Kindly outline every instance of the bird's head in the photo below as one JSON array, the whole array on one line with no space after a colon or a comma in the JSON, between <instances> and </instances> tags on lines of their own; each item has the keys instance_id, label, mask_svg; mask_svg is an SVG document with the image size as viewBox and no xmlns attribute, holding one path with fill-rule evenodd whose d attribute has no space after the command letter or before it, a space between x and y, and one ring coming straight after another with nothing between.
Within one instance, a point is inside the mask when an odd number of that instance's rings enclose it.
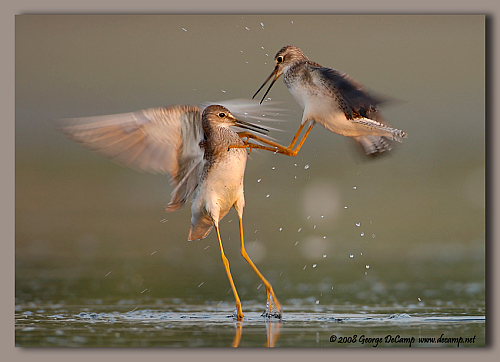
<instances>
[{"instance_id":1,"label":"bird's head","mask_svg":"<svg viewBox=\"0 0 500 362\"><path fill-rule=\"evenodd\" d=\"M268 82L272 77L273 79L269 87L265 93L260 103L262 103L265 98L272 87L281 74L285 73L289 68L298 62L304 61L308 60L307 56L296 46L289 45L282 48L278 51L274 58L275 67L273 71L253 96L253 99Z\"/></svg>"},{"instance_id":2,"label":"bird's head","mask_svg":"<svg viewBox=\"0 0 500 362\"><path fill-rule=\"evenodd\" d=\"M255 125L254 124L236 119L227 108L221 105L210 105L204 109L202 116L202 123L208 122L212 126L216 125L224 127L235 126L253 131L259 133L263 134L267 134L268 130L262 127Z\"/></svg>"}]
</instances>

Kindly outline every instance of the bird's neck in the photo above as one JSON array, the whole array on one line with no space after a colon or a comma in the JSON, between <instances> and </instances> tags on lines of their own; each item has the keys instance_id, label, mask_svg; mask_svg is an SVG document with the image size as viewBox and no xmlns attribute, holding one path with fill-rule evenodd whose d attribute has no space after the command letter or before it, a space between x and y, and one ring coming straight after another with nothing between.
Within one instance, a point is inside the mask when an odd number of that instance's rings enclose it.
<instances>
[{"instance_id":1,"label":"bird's neck","mask_svg":"<svg viewBox=\"0 0 500 362\"><path fill-rule=\"evenodd\" d=\"M231 129L225 126L218 125L214 125L207 122L203 126L206 139L205 144L206 149L213 153L216 153L228 150L229 146L234 145L238 145L243 144L238 134Z\"/></svg>"}]
</instances>

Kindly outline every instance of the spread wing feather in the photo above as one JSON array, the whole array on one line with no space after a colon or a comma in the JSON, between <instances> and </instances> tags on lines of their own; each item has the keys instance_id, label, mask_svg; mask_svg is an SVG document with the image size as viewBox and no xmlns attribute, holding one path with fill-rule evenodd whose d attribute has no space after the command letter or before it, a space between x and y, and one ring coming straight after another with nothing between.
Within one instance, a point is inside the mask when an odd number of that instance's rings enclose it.
<instances>
[{"instance_id":1,"label":"spread wing feather","mask_svg":"<svg viewBox=\"0 0 500 362\"><path fill-rule=\"evenodd\" d=\"M121 165L126 166L141 172L168 174L174 187L171 200L166 211L172 211L181 207L197 187L199 176L203 167L203 149L200 145L204 138L201 120L201 110L195 106L179 105L170 107L152 108L130 113L104 116L68 119L56 122L56 129L72 140Z\"/></svg>"}]
</instances>

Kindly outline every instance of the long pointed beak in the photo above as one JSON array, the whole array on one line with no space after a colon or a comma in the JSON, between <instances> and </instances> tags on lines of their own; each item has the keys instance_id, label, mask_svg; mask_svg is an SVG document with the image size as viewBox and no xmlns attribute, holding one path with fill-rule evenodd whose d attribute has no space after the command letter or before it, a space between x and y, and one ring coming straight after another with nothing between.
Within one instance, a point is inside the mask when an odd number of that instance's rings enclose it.
<instances>
[{"instance_id":1,"label":"long pointed beak","mask_svg":"<svg viewBox=\"0 0 500 362\"><path fill-rule=\"evenodd\" d=\"M274 71L271 73L253 96L252 99L253 99L268 82L274 75L274 78L269 87L265 93L263 97L260 102L261 105L263 101L278 78L279 78L280 74L278 72L278 67L275 67Z\"/></svg>"},{"instance_id":2,"label":"long pointed beak","mask_svg":"<svg viewBox=\"0 0 500 362\"><path fill-rule=\"evenodd\" d=\"M269 131L267 129L248 122L243 121L236 119L234 119L235 125L241 128L250 130L264 135L268 133Z\"/></svg>"}]
</instances>

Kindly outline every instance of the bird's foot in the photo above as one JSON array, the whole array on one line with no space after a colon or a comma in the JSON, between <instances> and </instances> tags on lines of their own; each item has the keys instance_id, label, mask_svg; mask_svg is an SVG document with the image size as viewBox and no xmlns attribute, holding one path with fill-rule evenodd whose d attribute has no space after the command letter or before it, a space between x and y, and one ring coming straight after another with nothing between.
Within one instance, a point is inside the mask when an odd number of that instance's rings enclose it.
<instances>
[{"instance_id":1,"label":"bird's foot","mask_svg":"<svg viewBox=\"0 0 500 362\"><path fill-rule=\"evenodd\" d=\"M267 320L277 319L277 320L281 321L282 319L282 314L275 309L271 310L266 310L260 315L263 317Z\"/></svg>"}]
</instances>

